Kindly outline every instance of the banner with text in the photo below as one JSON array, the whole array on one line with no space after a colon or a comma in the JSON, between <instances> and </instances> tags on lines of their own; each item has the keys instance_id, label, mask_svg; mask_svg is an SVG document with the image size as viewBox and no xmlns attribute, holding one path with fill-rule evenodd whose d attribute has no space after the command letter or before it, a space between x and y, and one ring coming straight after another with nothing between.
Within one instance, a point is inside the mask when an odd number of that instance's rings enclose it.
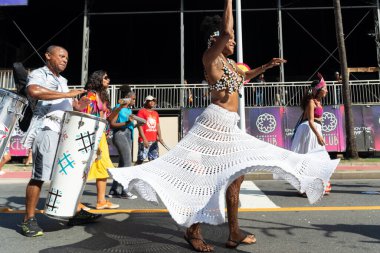
<instances>
[{"instance_id":1,"label":"banner with text","mask_svg":"<svg viewBox=\"0 0 380 253\"><path fill-rule=\"evenodd\" d=\"M297 107L261 107L259 108L246 108L245 112L246 118L246 131L257 138L283 148L290 149L293 132L296 125L302 114L301 108ZM380 106L360 106L356 105L351 107L354 120L354 130L358 151L363 151L380 150ZM346 148L345 120L344 105L338 106L324 106L324 111L322 121L322 131L326 144L326 149L331 152L344 152ZM183 136L186 135L194 123L196 118L201 114L204 108L199 108L193 109L185 107L182 111L182 126Z\"/></svg>"}]
</instances>

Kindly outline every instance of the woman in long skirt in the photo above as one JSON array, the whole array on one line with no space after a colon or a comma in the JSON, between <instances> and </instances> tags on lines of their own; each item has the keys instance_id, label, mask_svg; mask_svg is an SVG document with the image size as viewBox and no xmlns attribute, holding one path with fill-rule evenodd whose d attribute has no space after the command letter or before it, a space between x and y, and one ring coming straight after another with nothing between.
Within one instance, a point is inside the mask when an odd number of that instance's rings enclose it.
<instances>
[{"instance_id":1,"label":"woman in long skirt","mask_svg":"<svg viewBox=\"0 0 380 253\"><path fill-rule=\"evenodd\" d=\"M321 74L318 74L319 80L314 80L301 101L301 107L303 111L300 121L296 128L292 143L291 150L301 154L314 153L318 153L321 159L330 159L329 155L325 147L325 142L322 133L322 121L323 111L322 100L327 94L327 89L326 84ZM331 185L329 181L325 189L325 195L329 194L331 191ZM305 196L305 193L300 193L304 196Z\"/></svg>"},{"instance_id":2,"label":"woman in long skirt","mask_svg":"<svg viewBox=\"0 0 380 253\"><path fill-rule=\"evenodd\" d=\"M226 204L229 230L229 237L226 242L226 248L236 248L240 243L251 244L257 241L253 234L245 234L239 229L238 218L239 192L245 174L249 172L262 171L268 171L284 178L299 191L307 193L309 201L313 203L323 197L324 185L329 179L339 161L323 160L311 154L298 154L278 147L262 141L240 130L237 125L239 119L238 112L239 91L242 87L244 80L248 80L262 73L268 69L286 62L282 59L275 58L260 67L244 72L237 67L235 62L227 57L233 54L235 45L233 25L232 0L225 0L225 5L223 19L218 20L211 16L205 23L214 24L214 28L204 29L208 34L208 49L204 52L202 60L211 95L211 103L197 119L194 125L186 136L170 151L156 160L130 168L121 168L109 171L113 178L130 190L134 187L141 197L149 201L157 201L157 193L173 218L177 223L187 227L184 238L196 251L207 252L213 251L213 246L205 242L201 234L200 223L206 223L215 225L225 223L225 210ZM319 168L328 168L323 171Z\"/></svg>"}]
</instances>

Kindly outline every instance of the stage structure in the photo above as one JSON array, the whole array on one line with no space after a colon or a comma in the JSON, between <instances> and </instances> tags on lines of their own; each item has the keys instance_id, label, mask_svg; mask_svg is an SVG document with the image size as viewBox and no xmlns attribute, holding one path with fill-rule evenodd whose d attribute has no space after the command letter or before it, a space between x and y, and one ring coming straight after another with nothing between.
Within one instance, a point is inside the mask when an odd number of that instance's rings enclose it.
<instances>
[{"instance_id":1,"label":"stage structure","mask_svg":"<svg viewBox=\"0 0 380 253\"><path fill-rule=\"evenodd\" d=\"M94 16L125 15L169 14L180 14L179 22L180 30L181 42L179 46L182 48L185 43L184 40L184 32L185 28L184 21L184 14L197 13L205 13L206 16L209 13L222 13L223 9L209 10L188 10L184 9L184 0L181 0L180 10L168 11L119 12L92 12L88 10L88 3L91 0L85 0L84 11L84 20L83 41L83 50L84 50L82 62L82 66L88 66L89 53L89 42L90 38L89 34L91 27L89 17ZM235 0L238 8L236 10L237 19L242 17L240 13L251 12L276 12L278 23L277 29L278 33L278 56L283 57L283 37L287 35L283 35L283 12L284 12L307 33L322 47L324 47L322 43L317 38L313 37L312 33L303 26L303 24L292 15L293 12L322 10L334 12L333 6L298 7L283 7L282 2L288 2L283 0L273 0L277 2L277 8L252 8L248 9L242 8L240 3L248 0ZM345 31L346 39L371 11L373 11L374 21L374 28L375 34L368 34L374 36L377 44L378 67L380 67L380 45L379 40L380 36L379 32L380 0L374 0L373 4L349 6L342 6L342 10L352 10L359 9L368 11L351 31ZM279 81L285 81L285 75L284 66L281 66L280 77ZM184 65L182 63L181 80L185 80ZM333 54L337 49L331 52L324 48L330 55L326 60L333 56ZM82 74L82 84L85 78ZM185 54L181 53L181 58L183 58ZM237 20L237 25L239 25L239 20ZM240 21L244 24L244 20ZM82 67L82 69L86 69L86 67ZM242 29L240 26L238 29Z\"/></svg>"}]
</instances>

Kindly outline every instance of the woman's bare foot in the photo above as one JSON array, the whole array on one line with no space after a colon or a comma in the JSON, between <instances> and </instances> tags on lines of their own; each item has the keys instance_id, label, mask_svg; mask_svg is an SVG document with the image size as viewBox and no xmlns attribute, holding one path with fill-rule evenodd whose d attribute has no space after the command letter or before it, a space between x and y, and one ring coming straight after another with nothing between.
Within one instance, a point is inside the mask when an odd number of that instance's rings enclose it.
<instances>
[{"instance_id":1,"label":"woman's bare foot","mask_svg":"<svg viewBox=\"0 0 380 253\"><path fill-rule=\"evenodd\" d=\"M214 248L213 246L206 243L203 238L201 234L199 229L192 230L190 227L189 229L187 229L185 234L184 236L185 240L190 244L195 251L202 252L211 252L215 249Z\"/></svg>"}]
</instances>

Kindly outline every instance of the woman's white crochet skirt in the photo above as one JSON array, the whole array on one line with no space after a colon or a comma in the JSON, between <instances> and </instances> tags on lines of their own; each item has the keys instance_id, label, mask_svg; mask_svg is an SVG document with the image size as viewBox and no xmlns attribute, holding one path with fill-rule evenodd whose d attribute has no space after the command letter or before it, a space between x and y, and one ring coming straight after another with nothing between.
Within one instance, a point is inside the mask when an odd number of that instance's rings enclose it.
<instances>
[{"instance_id":1,"label":"woman's white crochet skirt","mask_svg":"<svg viewBox=\"0 0 380 253\"><path fill-rule=\"evenodd\" d=\"M173 218L178 224L188 227L195 223L221 224L225 222L225 193L227 188L236 178L249 172L264 171L269 171L285 179L299 191L306 192L311 204L322 198L325 186L340 160L322 160L315 156L307 154L298 154L278 147L262 141L241 131L237 125L239 118L238 114L226 110L212 103L197 119L194 125L186 136L172 149L166 154L155 160L138 166L110 169L109 172L115 180L122 184L128 190L135 188L141 197L149 201L157 202L157 193Z\"/></svg>"},{"instance_id":2,"label":"woman's white crochet skirt","mask_svg":"<svg viewBox=\"0 0 380 253\"><path fill-rule=\"evenodd\" d=\"M321 146L318 142L317 136L312 130L309 125L309 121L305 121L300 124L297 129L292 142L291 151L302 154L319 152L320 159L324 159L331 160L326 150L325 146ZM319 134L322 135L322 128L321 124L314 123L314 125Z\"/></svg>"}]
</instances>

